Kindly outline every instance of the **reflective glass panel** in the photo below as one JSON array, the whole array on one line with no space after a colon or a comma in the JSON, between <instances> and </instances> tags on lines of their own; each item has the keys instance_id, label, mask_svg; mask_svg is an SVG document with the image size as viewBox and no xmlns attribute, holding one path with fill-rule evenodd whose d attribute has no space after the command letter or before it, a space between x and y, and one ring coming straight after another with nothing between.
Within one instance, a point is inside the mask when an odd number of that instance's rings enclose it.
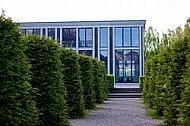
<instances>
[{"instance_id":1,"label":"reflective glass panel","mask_svg":"<svg viewBox=\"0 0 190 126\"><path fill-rule=\"evenodd\" d=\"M36 35L40 36L40 29L33 29L33 35Z\"/></svg>"},{"instance_id":2,"label":"reflective glass panel","mask_svg":"<svg viewBox=\"0 0 190 126\"><path fill-rule=\"evenodd\" d=\"M139 46L139 28L132 28L132 46Z\"/></svg>"},{"instance_id":3,"label":"reflective glass panel","mask_svg":"<svg viewBox=\"0 0 190 126\"><path fill-rule=\"evenodd\" d=\"M115 28L115 46L122 46L122 28Z\"/></svg>"},{"instance_id":4,"label":"reflective glass panel","mask_svg":"<svg viewBox=\"0 0 190 126\"><path fill-rule=\"evenodd\" d=\"M46 36L46 29L44 27L42 30L42 35L45 36Z\"/></svg>"},{"instance_id":5,"label":"reflective glass panel","mask_svg":"<svg viewBox=\"0 0 190 126\"><path fill-rule=\"evenodd\" d=\"M139 50L132 50L132 60L133 62L131 63L139 63Z\"/></svg>"},{"instance_id":6,"label":"reflective glass panel","mask_svg":"<svg viewBox=\"0 0 190 126\"><path fill-rule=\"evenodd\" d=\"M55 40L55 28L48 28L48 38L52 40Z\"/></svg>"},{"instance_id":7,"label":"reflective glass panel","mask_svg":"<svg viewBox=\"0 0 190 126\"><path fill-rule=\"evenodd\" d=\"M92 45L92 29L86 29L86 45L87 47L91 47Z\"/></svg>"},{"instance_id":8,"label":"reflective glass panel","mask_svg":"<svg viewBox=\"0 0 190 126\"><path fill-rule=\"evenodd\" d=\"M33 30L31 29L26 29L26 35L33 35Z\"/></svg>"},{"instance_id":9,"label":"reflective glass panel","mask_svg":"<svg viewBox=\"0 0 190 126\"><path fill-rule=\"evenodd\" d=\"M101 51L100 52L100 61L103 61L104 62L106 71L107 71L107 65L108 55L108 51L107 50L103 50Z\"/></svg>"},{"instance_id":10,"label":"reflective glass panel","mask_svg":"<svg viewBox=\"0 0 190 126\"><path fill-rule=\"evenodd\" d=\"M79 46L81 47L85 47L85 29L79 29Z\"/></svg>"},{"instance_id":11,"label":"reflective glass panel","mask_svg":"<svg viewBox=\"0 0 190 126\"><path fill-rule=\"evenodd\" d=\"M108 45L108 29L106 28L100 28L100 47L107 47Z\"/></svg>"},{"instance_id":12,"label":"reflective glass panel","mask_svg":"<svg viewBox=\"0 0 190 126\"><path fill-rule=\"evenodd\" d=\"M60 43L60 28L57 28L57 43Z\"/></svg>"},{"instance_id":13,"label":"reflective glass panel","mask_svg":"<svg viewBox=\"0 0 190 126\"><path fill-rule=\"evenodd\" d=\"M62 31L62 42L64 47L76 47L76 29L72 28L63 28Z\"/></svg>"},{"instance_id":14,"label":"reflective glass panel","mask_svg":"<svg viewBox=\"0 0 190 126\"><path fill-rule=\"evenodd\" d=\"M124 46L131 46L130 35L130 28L124 28L123 33L124 31L123 36L124 34L123 38L125 38L123 40Z\"/></svg>"}]
</instances>

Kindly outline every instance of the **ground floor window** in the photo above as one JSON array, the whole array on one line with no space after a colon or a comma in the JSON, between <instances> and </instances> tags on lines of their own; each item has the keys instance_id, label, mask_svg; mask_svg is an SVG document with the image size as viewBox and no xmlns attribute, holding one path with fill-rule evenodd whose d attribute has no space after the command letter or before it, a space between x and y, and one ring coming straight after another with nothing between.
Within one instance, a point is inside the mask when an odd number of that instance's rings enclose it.
<instances>
[{"instance_id":1,"label":"ground floor window","mask_svg":"<svg viewBox=\"0 0 190 126\"><path fill-rule=\"evenodd\" d=\"M120 50L115 50L115 82L118 83L137 83L138 81L140 71L139 66L139 50L127 50L129 49L122 50L118 49Z\"/></svg>"}]
</instances>

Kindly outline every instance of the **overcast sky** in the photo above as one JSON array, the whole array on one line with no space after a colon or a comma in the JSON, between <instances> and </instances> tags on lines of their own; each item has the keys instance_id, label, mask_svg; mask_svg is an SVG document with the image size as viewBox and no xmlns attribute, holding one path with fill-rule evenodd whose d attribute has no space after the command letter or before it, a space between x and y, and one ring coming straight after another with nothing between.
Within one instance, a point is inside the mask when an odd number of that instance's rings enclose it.
<instances>
[{"instance_id":1,"label":"overcast sky","mask_svg":"<svg viewBox=\"0 0 190 126\"><path fill-rule=\"evenodd\" d=\"M16 22L39 22L62 21L88 21L111 20L146 20L146 27L152 26L161 33L162 31L166 32L168 28L169 29L174 29L179 25L183 26L188 17L190 17L190 0L0 0L0 8L4 10L6 15L12 18Z\"/></svg>"}]
</instances>

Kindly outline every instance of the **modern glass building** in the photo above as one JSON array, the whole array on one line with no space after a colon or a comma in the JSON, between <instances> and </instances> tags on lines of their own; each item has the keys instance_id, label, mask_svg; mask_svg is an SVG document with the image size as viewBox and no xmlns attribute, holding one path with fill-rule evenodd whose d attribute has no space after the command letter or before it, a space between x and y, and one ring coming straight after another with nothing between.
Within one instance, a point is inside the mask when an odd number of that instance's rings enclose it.
<instances>
[{"instance_id":1,"label":"modern glass building","mask_svg":"<svg viewBox=\"0 0 190 126\"><path fill-rule=\"evenodd\" d=\"M75 50L80 54L84 53L89 56L91 56L105 62L105 67L108 74L113 74L115 77L115 88L118 85L134 85L138 86L138 78L144 74L144 31L146 20L118 20L116 21L83 21L61 22L30 22L20 23L20 27L21 31L24 35L34 35L45 36L53 40L54 40L62 46L66 48L71 48Z\"/></svg>"}]
</instances>

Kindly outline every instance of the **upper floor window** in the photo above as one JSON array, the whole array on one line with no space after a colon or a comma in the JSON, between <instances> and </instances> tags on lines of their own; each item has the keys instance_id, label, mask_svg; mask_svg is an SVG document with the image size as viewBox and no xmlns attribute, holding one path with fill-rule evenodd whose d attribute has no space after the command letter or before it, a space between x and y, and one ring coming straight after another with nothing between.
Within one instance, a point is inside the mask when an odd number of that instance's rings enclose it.
<instances>
[{"instance_id":1,"label":"upper floor window","mask_svg":"<svg viewBox=\"0 0 190 126\"><path fill-rule=\"evenodd\" d=\"M140 37L139 32L139 28L137 27L119 27L115 28L115 46L117 47L121 47L136 46L134 47L139 46L139 41Z\"/></svg>"},{"instance_id":2,"label":"upper floor window","mask_svg":"<svg viewBox=\"0 0 190 126\"><path fill-rule=\"evenodd\" d=\"M76 47L76 29L74 28L63 28L62 31L62 43L64 47Z\"/></svg>"},{"instance_id":3,"label":"upper floor window","mask_svg":"<svg viewBox=\"0 0 190 126\"><path fill-rule=\"evenodd\" d=\"M55 28L48 28L48 36L51 40L55 40Z\"/></svg>"},{"instance_id":4,"label":"upper floor window","mask_svg":"<svg viewBox=\"0 0 190 126\"><path fill-rule=\"evenodd\" d=\"M100 47L107 47L108 45L108 29L106 28L100 28Z\"/></svg>"},{"instance_id":5,"label":"upper floor window","mask_svg":"<svg viewBox=\"0 0 190 126\"><path fill-rule=\"evenodd\" d=\"M40 35L40 29L38 28L34 28L36 29L21 29L22 34L25 35Z\"/></svg>"},{"instance_id":6,"label":"upper floor window","mask_svg":"<svg viewBox=\"0 0 190 126\"><path fill-rule=\"evenodd\" d=\"M92 36L93 32L92 34L92 28L79 28L79 47L92 47L92 46L93 34Z\"/></svg>"},{"instance_id":7,"label":"upper floor window","mask_svg":"<svg viewBox=\"0 0 190 126\"><path fill-rule=\"evenodd\" d=\"M132 46L139 46L139 28L132 28L132 33L131 31L132 35Z\"/></svg>"}]
</instances>

